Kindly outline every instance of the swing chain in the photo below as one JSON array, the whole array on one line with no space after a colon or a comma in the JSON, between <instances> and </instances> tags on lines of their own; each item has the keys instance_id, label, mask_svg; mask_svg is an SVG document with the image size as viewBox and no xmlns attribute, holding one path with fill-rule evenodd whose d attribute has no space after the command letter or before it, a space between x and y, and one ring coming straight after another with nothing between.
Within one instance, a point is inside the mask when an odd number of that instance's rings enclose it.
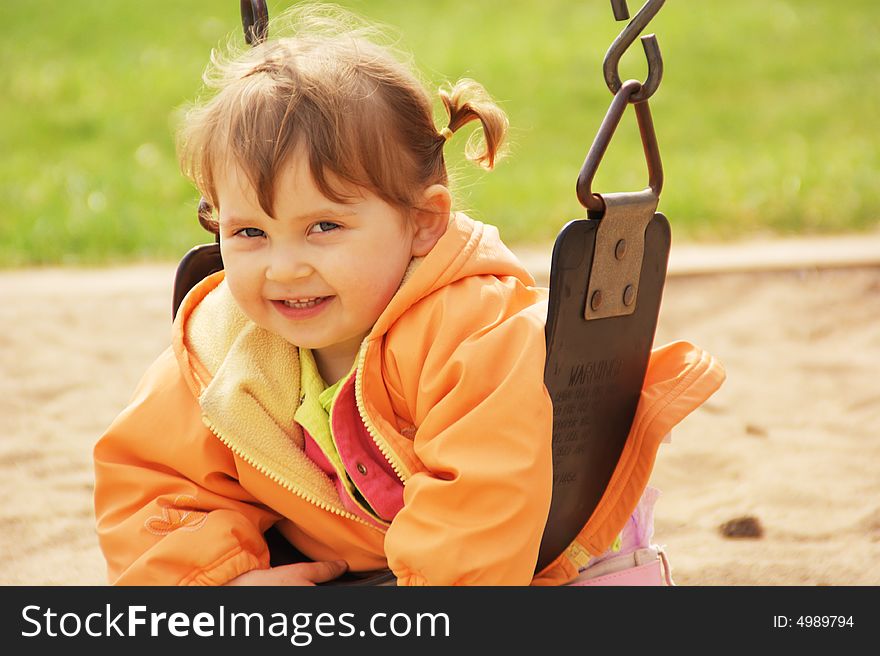
<instances>
[{"instance_id":1,"label":"swing chain","mask_svg":"<svg viewBox=\"0 0 880 656\"><path fill-rule=\"evenodd\" d=\"M266 39L268 32L268 10L265 0L241 0L240 5L243 28L246 42L252 46L258 45Z\"/></svg>"},{"instance_id":2,"label":"swing chain","mask_svg":"<svg viewBox=\"0 0 880 656\"><path fill-rule=\"evenodd\" d=\"M603 63L603 72L607 87L615 95L622 86L618 68L621 57L664 5L665 0L648 0L642 8L612 43L605 56ZM648 75L640 90L633 94L630 100L631 104L644 101L651 97L659 86L663 72L663 62L656 36L649 34L640 38L648 63ZM618 21L630 18L626 0L610 0L615 19Z\"/></svg>"},{"instance_id":3,"label":"swing chain","mask_svg":"<svg viewBox=\"0 0 880 656\"><path fill-rule=\"evenodd\" d=\"M598 218L606 210L602 195L592 193L592 182L604 154L628 104L634 104L649 176L649 191L658 198L663 184L663 169L652 118L647 100L656 91L662 76L662 57L654 34L642 37L643 46L648 58L648 75L644 84L634 79L622 83L616 68L622 54L664 4L666 0L648 0L639 12L615 40L610 47L603 63L603 72L614 97L592 144L578 176L576 190L579 202ZM630 17L626 0L610 0L616 21Z\"/></svg>"}]
</instances>

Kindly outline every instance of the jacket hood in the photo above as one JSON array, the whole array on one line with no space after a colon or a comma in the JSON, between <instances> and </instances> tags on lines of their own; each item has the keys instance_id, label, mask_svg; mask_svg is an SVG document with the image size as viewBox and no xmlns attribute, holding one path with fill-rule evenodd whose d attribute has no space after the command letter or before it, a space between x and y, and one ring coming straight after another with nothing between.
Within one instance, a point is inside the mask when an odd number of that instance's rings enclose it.
<instances>
[{"instance_id":1,"label":"jacket hood","mask_svg":"<svg viewBox=\"0 0 880 656\"><path fill-rule=\"evenodd\" d=\"M534 286L536 281L502 241L497 228L471 219L462 213L455 213L450 219L447 230L429 254L423 258L414 258L401 286L368 335L369 340L384 334L397 319L409 308L432 293L459 280L472 276L489 275L500 277L511 276L519 279L527 286Z\"/></svg>"}]
</instances>

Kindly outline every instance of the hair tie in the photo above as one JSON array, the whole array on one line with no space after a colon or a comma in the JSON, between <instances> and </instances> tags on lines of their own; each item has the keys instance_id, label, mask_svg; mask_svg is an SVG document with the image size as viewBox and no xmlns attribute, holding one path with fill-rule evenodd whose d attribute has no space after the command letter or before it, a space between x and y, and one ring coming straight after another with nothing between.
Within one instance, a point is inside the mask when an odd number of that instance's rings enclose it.
<instances>
[{"instance_id":1,"label":"hair tie","mask_svg":"<svg viewBox=\"0 0 880 656\"><path fill-rule=\"evenodd\" d=\"M439 133L444 139L446 141L447 141L453 136L453 132L448 126L443 128L442 128Z\"/></svg>"}]
</instances>

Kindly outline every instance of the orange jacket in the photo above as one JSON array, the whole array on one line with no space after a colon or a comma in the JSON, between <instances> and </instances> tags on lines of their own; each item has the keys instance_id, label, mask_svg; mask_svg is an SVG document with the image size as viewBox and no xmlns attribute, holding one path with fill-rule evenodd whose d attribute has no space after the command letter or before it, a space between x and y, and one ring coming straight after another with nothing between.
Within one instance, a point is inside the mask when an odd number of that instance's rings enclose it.
<instances>
[{"instance_id":1,"label":"orange jacket","mask_svg":"<svg viewBox=\"0 0 880 656\"><path fill-rule=\"evenodd\" d=\"M95 503L99 537L111 582L118 584L221 584L251 569L268 567L269 555L262 533L273 524L303 553L314 560L345 559L353 571L390 567L403 585L528 584L531 580L551 493L551 402L543 385L545 293L500 240L495 229L457 214L430 255L413 263L403 284L362 344L357 363L356 402L364 424L404 484L404 507L388 526L375 526L346 511L328 477L303 453L303 435L293 418L299 399L297 348L248 321L236 306L220 273L208 277L187 296L174 323L173 344L147 371L132 400L97 443ZM679 342L658 363L653 356L633 431L622 458L608 491L615 497L599 507L574 548L601 554L619 532L645 486L660 438L721 384L721 368L699 349ZM578 553L568 551L533 582L556 583L571 579ZM644 400L669 382L658 403Z\"/></svg>"}]
</instances>

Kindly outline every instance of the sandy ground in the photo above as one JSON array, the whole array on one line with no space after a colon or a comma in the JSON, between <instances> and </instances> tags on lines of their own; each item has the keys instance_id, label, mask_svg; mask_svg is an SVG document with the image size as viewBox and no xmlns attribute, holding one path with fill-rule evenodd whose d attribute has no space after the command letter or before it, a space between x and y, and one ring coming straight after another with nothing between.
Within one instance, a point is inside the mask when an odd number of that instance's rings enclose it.
<instances>
[{"instance_id":1,"label":"sandy ground","mask_svg":"<svg viewBox=\"0 0 880 656\"><path fill-rule=\"evenodd\" d=\"M722 390L674 431L672 444L662 446L652 482L664 492L657 506L656 540L666 546L679 585L880 585L880 272L880 268L857 268L669 277L661 313L656 343L686 339L707 348L725 363L729 377ZM0 273L0 584L104 584L105 574L93 527L91 449L96 438L123 406L144 369L168 342L172 265L156 265L103 270L27 270ZM743 515L756 518L764 530L761 537L724 537L719 526Z\"/></svg>"}]
</instances>

